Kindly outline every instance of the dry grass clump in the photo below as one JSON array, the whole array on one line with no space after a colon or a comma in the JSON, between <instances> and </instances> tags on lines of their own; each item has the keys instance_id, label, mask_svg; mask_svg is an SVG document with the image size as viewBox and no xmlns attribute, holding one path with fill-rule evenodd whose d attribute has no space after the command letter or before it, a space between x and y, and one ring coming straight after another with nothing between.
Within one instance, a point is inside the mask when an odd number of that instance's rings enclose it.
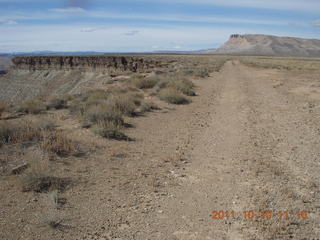
<instances>
[{"instance_id":1,"label":"dry grass clump","mask_svg":"<svg viewBox=\"0 0 320 240\"><path fill-rule=\"evenodd\" d=\"M18 111L25 113L32 114L37 114L41 113L46 110L46 107L44 103L38 100L31 100L24 102L18 109Z\"/></svg>"},{"instance_id":2,"label":"dry grass clump","mask_svg":"<svg viewBox=\"0 0 320 240\"><path fill-rule=\"evenodd\" d=\"M107 100L109 98L110 94L110 93L104 90L99 89L95 90L92 90L84 94L83 98L85 98L82 100L88 103L92 103L91 104L99 102L103 100Z\"/></svg>"},{"instance_id":3,"label":"dry grass clump","mask_svg":"<svg viewBox=\"0 0 320 240\"><path fill-rule=\"evenodd\" d=\"M146 101L142 102L140 106L140 110L142 113L149 112L153 110L159 109L158 106L157 107L154 103L150 102L144 102Z\"/></svg>"},{"instance_id":4,"label":"dry grass clump","mask_svg":"<svg viewBox=\"0 0 320 240\"><path fill-rule=\"evenodd\" d=\"M30 166L23 176L21 176L22 190L25 191L32 191L41 193L50 191L55 190L63 191L70 182L70 180L65 179L52 176L52 169L50 169L48 157L45 153L40 150L36 150L26 156L26 158Z\"/></svg>"},{"instance_id":5,"label":"dry grass clump","mask_svg":"<svg viewBox=\"0 0 320 240\"><path fill-rule=\"evenodd\" d=\"M145 78L135 78L133 81L136 87L140 89L148 89L152 88L156 85L159 80L158 78L154 77L147 77Z\"/></svg>"},{"instance_id":6,"label":"dry grass clump","mask_svg":"<svg viewBox=\"0 0 320 240\"><path fill-rule=\"evenodd\" d=\"M47 122L47 120L39 120L37 123L18 121L13 122L9 121L4 121L0 122L0 146L7 144L17 144L21 143L25 144L28 143L35 144L39 144L41 150L48 152L57 154L59 156L71 156L69 155L77 156L82 152L80 152L78 144L66 137L66 134L60 131L53 131L54 123L50 122Z\"/></svg>"},{"instance_id":7,"label":"dry grass clump","mask_svg":"<svg viewBox=\"0 0 320 240\"><path fill-rule=\"evenodd\" d=\"M204 67L198 67L194 69L193 72L193 76L203 78L209 77L211 71L208 68Z\"/></svg>"},{"instance_id":8,"label":"dry grass clump","mask_svg":"<svg viewBox=\"0 0 320 240\"><path fill-rule=\"evenodd\" d=\"M168 86L173 88L188 96L195 96L196 94L194 90L195 86L192 81L185 79L180 79L169 83Z\"/></svg>"},{"instance_id":9,"label":"dry grass clump","mask_svg":"<svg viewBox=\"0 0 320 240\"><path fill-rule=\"evenodd\" d=\"M78 144L66 136L66 134L60 131L49 131L51 132L46 132L43 134L43 138L41 142L40 143L40 148L45 151L51 153L53 153L61 157L71 156L71 155L75 156L80 154L80 152Z\"/></svg>"},{"instance_id":10,"label":"dry grass clump","mask_svg":"<svg viewBox=\"0 0 320 240\"><path fill-rule=\"evenodd\" d=\"M51 130L55 128L56 126L53 120L52 120L48 118L44 118L37 120L35 123L40 130L45 131Z\"/></svg>"},{"instance_id":11,"label":"dry grass clump","mask_svg":"<svg viewBox=\"0 0 320 240\"><path fill-rule=\"evenodd\" d=\"M67 108L67 103L68 103L66 98L62 97L54 97L56 98L51 98L48 103L47 105L47 109L57 109L55 110Z\"/></svg>"},{"instance_id":12,"label":"dry grass clump","mask_svg":"<svg viewBox=\"0 0 320 240\"><path fill-rule=\"evenodd\" d=\"M2 144L21 143L22 143L30 141L38 141L41 137L41 133L40 129L30 122L26 122L18 121L14 122L8 121L4 121L0 122L0 147Z\"/></svg>"},{"instance_id":13,"label":"dry grass clump","mask_svg":"<svg viewBox=\"0 0 320 240\"><path fill-rule=\"evenodd\" d=\"M124 93L122 94L115 94L110 97L107 102L108 105L113 111L118 112L121 114L128 115L126 116L132 117L136 115L136 110L139 105L140 105L143 98L143 96L139 94L129 93Z\"/></svg>"},{"instance_id":14,"label":"dry grass clump","mask_svg":"<svg viewBox=\"0 0 320 240\"><path fill-rule=\"evenodd\" d=\"M112 122L101 122L97 124L96 124L94 128L94 132L99 135L105 138L119 140L130 140L130 138L125 135L121 130L122 130L121 126L117 125Z\"/></svg>"},{"instance_id":15,"label":"dry grass clump","mask_svg":"<svg viewBox=\"0 0 320 240\"><path fill-rule=\"evenodd\" d=\"M158 95L160 99L168 103L177 104L186 104L190 103L190 100L187 98L179 91L174 88L170 88L165 88L159 91Z\"/></svg>"},{"instance_id":16,"label":"dry grass clump","mask_svg":"<svg viewBox=\"0 0 320 240\"><path fill-rule=\"evenodd\" d=\"M0 117L1 117L3 113L7 110L8 106L8 104L6 102L2 101L0 101Z\"/></svg>"},{"instance_id":17,"label":"dry grass clump","mask_svg":"<svg viewBox=\"0 0 320 240\"><path fill-rule=\"evenodd\" d=\"M86 120L87 120L92 123L95 124L99 122L112 122L117 125L122 125L125 123L124 122L123 118L119 112L115 111L107 104L100 104L102 105L97 105L89 107L87 111L86 111L84 115Z\"/></svg>"}]
</instances>

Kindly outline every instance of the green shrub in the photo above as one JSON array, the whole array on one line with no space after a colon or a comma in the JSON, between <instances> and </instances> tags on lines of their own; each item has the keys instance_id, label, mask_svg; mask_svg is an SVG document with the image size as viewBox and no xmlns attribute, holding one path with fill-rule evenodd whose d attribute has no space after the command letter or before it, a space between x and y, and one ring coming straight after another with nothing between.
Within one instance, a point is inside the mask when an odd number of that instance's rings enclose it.
<instances>
[{"instance_id":1,"label":"green shrub","mask_svg":"<svg viewBox=\"0 0 320 240\"><path fill-rule=\"evenodd\" d=\"M173 88L165 88L161 90L160 91L158 94L159 98L164 101L168 103L177 104L186 104L190 102L191 101L182 94L182 93L177 90Z\"/></svg>"}]
</instances>

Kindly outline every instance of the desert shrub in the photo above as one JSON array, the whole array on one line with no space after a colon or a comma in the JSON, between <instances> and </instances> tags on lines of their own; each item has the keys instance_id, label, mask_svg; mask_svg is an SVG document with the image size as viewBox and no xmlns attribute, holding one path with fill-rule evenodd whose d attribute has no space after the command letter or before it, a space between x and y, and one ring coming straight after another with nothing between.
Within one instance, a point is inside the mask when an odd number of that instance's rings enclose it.
<instances>
[{"instance_id":1,"label":"desert shrub","mask_svg":"<svg viewBox=\"0 0 320 240\"><path fill-rule=\"evenodd\" d=\"M152 110L158 109L158 108L154 103L150 102L142 102L141 106L140 107L141 112L150 112Z\"/></svg>"},{"instance_id":2,"label":"desert shrub","mask_svg":"<svg viewBox=\"0 0 320 240\"><path fill-rule=\"evenodd\" d=\"M53 120L45 118L41 119L40 119L35 123L40 130L44 131L51 130L56 127L56 126Z\"/></svg>"},{"instance_id":3,"label":"desert shrub","mask_svg":"<svg viewBox=\"0 0 320 240\"><path fill-rule=\"evenodd\" d=\"M163 88L167 87L170 82L171 81L167 78L162 78L164 79L159 80L155 86L154 87L155 90L163 89Z\"/></svg>"},{"instance_id":4,"label":"desert shrub","mask_svg":"<svg viewBox=\"0 0 320 240\"><path fill-rule=\"evenodd\" d=\"M197 67L199 68L195 68L193 72L193 75L196 77L200 77L202 78L209 77L210 71L209 69L202 67L204 68L200 67Z\"/></svg>"},{"instance_id":5,"label":"desert shrub","mask_svg":"<svg viewBox=\"0 0 320 240\"><path fill-rule=\"evenodd\" d=\"M178 79L180 80L173 81L168 84L168 86L174 88L179 91L188 96L195 96L196 94L194 90L195 86L192 81L185 79Z\"/></svg>"},{"instance_id":6,"label":"desert shrub","mask_svg":"<svg viewBox=\"0 0 320 240\"><path fill-rule=\"evenodd\" d=\"M67 100L65 98L61 97L56 97L51 99L50 99L47 105L47 109L62 109L67 108Z\"/></svg>"},{"instance_id":7,"label":"desert shrub","mask_svg":"<svg viewBox=\"0 0 320 240\"><path fill-rule=\"evenodd\" d=\"M1 117L3 113L7 110L8 106L8 104L6 102L0 101L0 117Z\"/></svg>"},{"instance_id":8,"label":"desert shrub","mask_svg":"<svg viewBox=\"0 0 320 240\"><path fill-rule=\"evenodd\" d=\"M47 192L55 190L63 191L70 182L70 180L56 177L52 176L52 170L49 165L49 159L47 154L38 149L30 153L25 156L28 163L30 167L25 172L20 178L22 185L22 191Z\"/></svg>"},{"instance_id":9,"label":"desert shrub","mask_svg":"<svg viewBox=\"0 0 320 240\"><path fill-rule=\"evenodd\" d=\"M119 140L130 140L130 138L125 135L121 130L121 127L111 122L99 122L94 128L94 132L99 135L105 138Z\"/></svg>"},{"instance_id":10,"label":"desert shrub","mask_svg":"<svg viewBox=\"0 0 320 240\"><path fill-rule=\"evenodd\" d=\"M160 91L158 94L159 98L164 101L168 103L177 104L186 104L190 102L191 101L182 94L182 93L177 90L173 88L165 88L161 90Z\"/></svg>"},{"instance_id":11,"label":"desert shrub","mask_svg":"<svg viewBox=\"0 0 320 240\"><path fill-rule=\"evenodd\" d=\"M41 133L40 129L29 122L20 122L22 121L16 122L3 121L1 122L0 123L0 146L3 144L17 143L21 143L29 141L39 140L41 137Z\"/></svg>"},{"instance_id":12,"label":"desert shrub","mask_svg":"<svg viewBox=\"0 0 320 240\"><path fill-rule=\"evenodd\" d=\"M48 152L56 154L61 157L80 154L80 151L77 143L72 140L66 136L66 134L60 131L52 131L43 134L43 138L40 144L40 148L45 151Z\"/></svg>"},{"instance_id":13,"label":"desert shrub","mask_svg":"<svg viewBox=\"0 0 320 240\"><path fill-rule=\"evenodd\" d=\"M89 91L83 95L84 101L90 104L102 101L103 100L107 100L110 94L110 93L104 90L98 89L97 90L93 90Z\"/></svg>"},{"instance_id":14,"label":"desert shrub","mask_svg":"<svg viewBox=\"0 0 320 240\"><path fill-rule=\"evenodd\" d=\"M141 103L141 99L137 95L129 94L119 94L115 95L112 95L108 101L108 106L115 111L126 115L131 117L136 115L136 110L137 106Z\"/></svg>"},{"instance_id":15,"label":"desert shrub","mask_svg":"<svg viewBox=\"0 0 320 240\"><path fill-rule=\"evenodd\" d=\"M111 122L115 124L116 125L123 125L124 123L124 121L120 113L116 111L107 105L105 104L101 105L99 105L90 107L85 113L84 115L86 120L90 121L91 123L106 122Z\"/></svg>"},{"instance_id":16,"label":"desert shrub","mask_svg":"<svg viewBox=\"0 0 320 240\"><path fill-rule=\"evenodd\" d=\"M38 114L46 110L46 108L43 102L36 100L30 100L25 102L20 106L18 110L21 112L27 113L30 114Z\"/></svg>"},{"instance_id":17,"label":"desert shrub","mask_svg":"<svg viewBox=\"0 0 320 240\"><path fill-rule=\"evenodd\" d=\"M159 80L158 78L154 77L147 77L145 78L135 78L134 81L135 86L140 89L145 89L152 88L156 85Z\"/></svg>"}]
</instances>

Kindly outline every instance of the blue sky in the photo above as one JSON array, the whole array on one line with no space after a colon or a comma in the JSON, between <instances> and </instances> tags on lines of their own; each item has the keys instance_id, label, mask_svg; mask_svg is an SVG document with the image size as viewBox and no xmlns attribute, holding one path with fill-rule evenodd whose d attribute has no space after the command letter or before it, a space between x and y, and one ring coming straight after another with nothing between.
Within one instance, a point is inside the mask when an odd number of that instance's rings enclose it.
<instances>
[{"instance_id":1,"label":"blue sky","mask_svg":"<svg viewBox=\"0 0 320 240\"><path fill-rule=\"evenodd\" d=\"M241 34L250 33L312 38L319 38L320 30L320 0L67 0L0 0L0 52L38 51L42 50L63 51L139 52L144 51L171 50L192 50L214 48L225 42L231 34L237 33Z\"/></svg>"}]
</instances>

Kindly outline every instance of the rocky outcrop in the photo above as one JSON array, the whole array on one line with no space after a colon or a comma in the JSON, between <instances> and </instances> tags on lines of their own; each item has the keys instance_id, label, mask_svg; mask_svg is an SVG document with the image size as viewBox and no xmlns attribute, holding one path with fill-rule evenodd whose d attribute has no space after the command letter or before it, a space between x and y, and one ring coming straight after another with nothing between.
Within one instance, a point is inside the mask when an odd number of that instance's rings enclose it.
<instances>
[{"instance_id":1,"label":"rocky outcrop","mask_svg":"<svg viewBox=\"0 0 320 240\"><path fill-rule=\"evenodd\" d=\"M304 57L320 57L320 40L316 39L308 39L288 37L281 37L266 35L259 35L249 34L243 35L237 34L233 34L227 42L217 49L207 51L206 53L220 54L239 55L249 55L272 56L281 56Z\"/></svg>"},{"instance_id":2,"label":"rocky outcrop","mask_svg":"<svg viewBox=\"0 0 320 240\"><path fill-rule=\"evenodd\" d=\"M108 70L108 69L124 71L131 71L135 72L139 70L153 68L157 67L161 67L161 63L150 58L146 59L141 57L123 56L20 56L16 57L12 60L15 65L15 69L36 71L34 70L71 70L75 69L94 70L98 69L103 70Z\"/></svg>"}]
</instances>

